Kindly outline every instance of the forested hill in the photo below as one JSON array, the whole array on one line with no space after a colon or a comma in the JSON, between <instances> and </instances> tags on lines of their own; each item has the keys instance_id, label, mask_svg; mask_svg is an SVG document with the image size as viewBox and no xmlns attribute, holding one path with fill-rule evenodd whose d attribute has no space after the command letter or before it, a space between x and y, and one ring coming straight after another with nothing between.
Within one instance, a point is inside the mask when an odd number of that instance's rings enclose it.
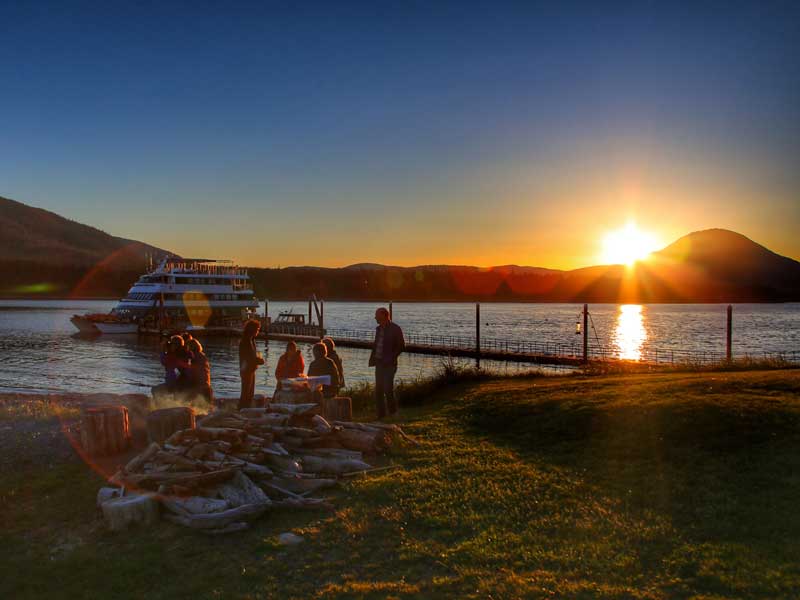
<instances>
[{"instance_id":1,"label":"forested hill","mask_svg":"<svg viewBox=\"0 0 800 600\"><path fill-rule=\"evenodd\" d=\"M116 237L90 226L67 219L52 212L31 206L0 196L0 295L33 297L74 295L85 296L118 296L127 290L131 282L146 269L146 255L164 255L165 251L141 242Z\"/></svg>"}]
</instances>

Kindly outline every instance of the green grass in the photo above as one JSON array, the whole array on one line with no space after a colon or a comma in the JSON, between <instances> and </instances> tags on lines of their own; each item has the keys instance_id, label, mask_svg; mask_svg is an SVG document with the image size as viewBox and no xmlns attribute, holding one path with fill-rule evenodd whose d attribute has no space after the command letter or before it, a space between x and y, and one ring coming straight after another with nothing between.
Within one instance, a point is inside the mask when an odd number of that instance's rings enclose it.
<instances>
[{"instance_id":1,"label":"green grass","mask_svg":"<svg viewBox=\"0 0 800 600\"><path fill-rule=\"evenodd\" d=\"M169 525L117 535L105 531L93 508L100 479L81 464L0 474L0 597L149 598L518 598L793 598L800 587L800 371L782 371L664 374L467 381L440 388L427 404L403 409L404 426L422 445L400 449L390 458L402 468L347 483L336 495L336 514L274 511L241 534L209 538ZM307 539L296 547L277 546L276 535L291 529Z\"/></svg>"}]
</instances>

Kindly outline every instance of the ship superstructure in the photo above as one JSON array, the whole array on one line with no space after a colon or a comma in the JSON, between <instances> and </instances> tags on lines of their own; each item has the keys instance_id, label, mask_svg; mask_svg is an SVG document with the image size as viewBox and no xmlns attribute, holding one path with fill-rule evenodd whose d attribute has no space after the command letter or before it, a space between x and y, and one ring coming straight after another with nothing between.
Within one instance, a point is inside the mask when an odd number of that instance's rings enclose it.
<instances>
[{"instance_id":1,"label":"ship superstructure","mask_svg":"<svg viewBox=\"0 0 800 600\"><path fill-rule=\"evenodd\" d=\"M247 271L227 260L170 257L162 259L152 270L140 277L108 315L75 315L71 320L82 332L121 333L154 332L169 330L210 330L241 329L243 322L256 316L259 303L253 292Z\"/></svg>"}]
</instances>

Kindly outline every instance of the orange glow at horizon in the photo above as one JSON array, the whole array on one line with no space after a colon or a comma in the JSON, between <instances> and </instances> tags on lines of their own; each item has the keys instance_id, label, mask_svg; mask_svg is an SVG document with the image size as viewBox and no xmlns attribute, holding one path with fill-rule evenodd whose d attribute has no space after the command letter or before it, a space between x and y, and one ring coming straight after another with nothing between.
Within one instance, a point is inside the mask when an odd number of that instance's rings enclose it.
<instances>
[{"instance_id":1,"label":"orange glow at horizon","mask_svg":"<svg viewBox=\"0 0 800 600\"><path fill-rule=\"evenodd\" d=\"M602 253L600 259L603 264L622 264L630 266L637 261L643 259L660 248L660 242L653 234L640 230L634 221L629 221L624 227L610 232L605 235L602 242Z\"/></svg>"}]
</instances>

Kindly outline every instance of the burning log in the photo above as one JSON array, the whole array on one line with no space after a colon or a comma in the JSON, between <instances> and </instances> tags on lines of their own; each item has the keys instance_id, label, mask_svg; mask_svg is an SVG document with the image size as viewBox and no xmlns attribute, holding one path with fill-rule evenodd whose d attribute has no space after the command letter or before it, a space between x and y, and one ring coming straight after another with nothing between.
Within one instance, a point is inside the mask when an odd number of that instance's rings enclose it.
<instances>
[{"instance_id":1,"label":"burning log","mask_svg":"<svg viewBox=\"0 0 800 600\"><path fill-rule=\"evenodd\" d=\"M152 412L147 416L146 423L148 438L151 442L162 443L173 435L174 432L195 428L195 417L193 409L189 407L176 407L157 410Z\"/></svg>"},{"instance_id":2,"label":"burning log","mask_svg":"<svg viewBox=\"0 0 800 600\"><path fill-rule=\"evenodd\" d=\"M128 412L124 406L108 406L83 407L81 411L81 439L84 450L91 456L104 456L117 454L127 450L131 442L131 436Z\"/></svg>"}]
</instances>

